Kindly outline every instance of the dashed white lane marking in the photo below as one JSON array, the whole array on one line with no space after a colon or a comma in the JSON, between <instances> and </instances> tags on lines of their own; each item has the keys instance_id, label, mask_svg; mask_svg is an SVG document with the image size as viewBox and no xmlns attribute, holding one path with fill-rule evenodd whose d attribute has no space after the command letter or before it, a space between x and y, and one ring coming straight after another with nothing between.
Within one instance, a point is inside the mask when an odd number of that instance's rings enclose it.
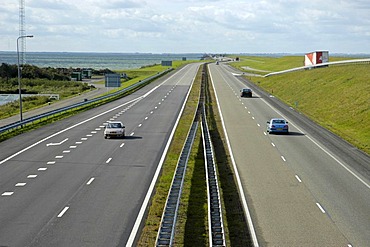
<instances>
[{"instance_id":1,"label":"dashed white lane marking","mask_svg":"<svg viewBox=\"0 0 370 247\"><path fill-rule=\"evenodd\" d=\"M102 128L106 128L105 127L104 125L102 125L98 127Z\"/></svg>"},{"instance_id":2,"label":"dashed white lane marking","mask_svg":"<svg viewBox=\"0 0 370 247\"><path fill-rule=\"evenodd\" d=\"M145 117L145 120L149 119L147 118L149 117Z\"/></svg>"},{"instance_id":3,"label":"dashed white lane marking","mask_svg":"<svg viewBox=\"0 0 370 247\"><path fill-rule=\"evenodd\" d=\"M87 134L86 137L92 137L94 135L90 134Z\"/></svg>"},{"instance_id":4,"label":"dashed white lane marking","mask_svg":"<svg viewBox=\"0 0 370 247\"><path fill-rule=\"evenodd\" d=\"M265 132L263 132L266 137L267 133Z\"/></svg>"},{"instance_id":5,"label":"dashed white lane marking","mask_svg":"<svg viewBox=\"0 0 370 247\"><path fill-rule=\"evenodd\" d=\"M120 146L121 149L125 144L126 143L122 143Z\"/></svg>"},{"instance_id":6,"label":"dashed white lane marking","mask_svg":"<svg viewBox=\"0 0 370 247\"><path fill-rule=\"evenodd\" d=\"M46 171L48 169L45 167L42 167L38 168L38 171Z\"/></svg>"},{"instance_id":7,"label":"dashed white lane marking","mask_svg":"<svg viewBox=\"0 0 370 247\"><path fill-rule=\"evenodd\" d=\"M270 144L274 147L275 147L275 144L273 143Z\"/></svg>"},{"instance_id":8,"label":"dashed white lane marking","mask_svg":"<svg viewBox=\"0 0 370 247\"><path fill-rule=\"evenodd\" d=\"M316 203L317 207L321 210L322 213L326 213L322 206L318 203Z\"/></svg>"},{"instance_id":9,"label":"dashed white lane marking","mask_svg":"<svg viewBox=\"0 0 370 247\"><path fill-rule=\"evenodd\" d=\"M72 151L68 150L64 150L63 153L70 153Z\"/></svg>"},{"instance_id":10,"label":"dashed white lane marking","mask_svg":"<svg viewBox=\"0 0 370 247\"><path fill-rule=\"evenodd\" d=\"M88 140L88 138L81 138L82 141Z\"/></svg>"},{"instance_id":11,"label":"dashed white lane marking","mask_svg":"<svg viewBox=\"0 0 370 247\"><path fill-rule=\"evenodd\" d=\"M78 141L80 142L75 142L75 144L82 144L82 142Z\"/></svg>"},{"instance_id":12,"label":"dashed white lane marking","mask_svg":"<svg viewBox=\"0 0 370 247\"><path fill-rule=\"evenodd\" d=\"M90 185L95 179L96 178L91 178L87 183L87 185Z\"/></svg>"},{"instance_id":13,"label":"dashed white lane marking","mask_svg":"<svg viewBox=\"0 0 370 247\"><path fill-rule=\"evenodd\" d=\"M61 159L65 156L55 156L56 159Z\"/></svg>"},{"instance_id":14,"label":"dashed white lane marking","mask_svg":"<svg viewBox=\"0 0 370 247\"><path fill-rule=\"evenodd\" d=\"M281 156L282 160L285 161L286 161L285 157L283 156Z\"/></svg>"},{"instance_id":15,"label":"dashed white lane marking","mask_svg":"<svg viewBox=\"0 0 370 247\"><path fill-rule=\"evenodd\" d=\"M109 158L106 162L108 164L112 159L113 158Z\"/></svg>"},{"instance_id":16,"label":"dashed white lane marking","mask_svg":"<svg viewBox=\"0 0 370 247\"><path fill-rule=\"evenodd\" d=\"M91 134L96 134L98 132L96 131L91 131Z\"/></svg>"},{"instance_id":17,"label":"dashed white lane marking","mask_svg":"<svg viewBox=\"0 0 370 247\"><path fill-rule=\"evenodd\" d=\"M252 112L248 111L248 115L249 114Z\"/></svg>"},{"instance_id":18,"label":"dashed white lane marking","mask_svg":"<svg viewBox=\"0 0 370 247\"><path fill-rule=\"evenodd\" d=\"M159 107L155 106L155 110L156 109Z\"/></svg>"},{"instance_id":19,"label":"dashed white lane marking","mask_svg":"<svg viewBox=\"0 0 370 247\"><path fill-rule=\"evenodd\" d=\"M33 175L28 175L27 178L29 179L33 179L37 177L37 175L31 174Z\"/></svg>"},{"instance_id":20,"label":"dashed white lane marking","mask_svg":"<svg viewBox=\"0 0 370 247\"><path fill-rule=\"evenodd\" d=\"M138 127L140 128L142 125L143 124L139 124Z\"/></svg>"},{"instance_id":21,"label":"dashed white lane marking","mask_svg":"<svg viewBox=\"0 0 370 247\"><path fill-rule=\"evenodd\" d=\"M100 131L102 129L100 128L95 128L95 131Z\"/></svg>"},{"instance_id":22,"label":"dashed white lane marking","mask_svg":"<svg viewBox=\"0 0 370 247\"><path fill-rule=\"evenodd\" d=\"M260 124L257 124L258 127L260 127Z\"/></svg>"},{"instance_id":23,"label":"dashed white lane marking","mask_svg":"<svg viewBox=\"0 0 370 247\"><path fill-rule=\"evenodd\" d=\"M25 183L18 183L14 186L19 187L23 187L27 184Z\"/></svg>"},{"instance_id":24,"label":"dashed white lane marking","mask_svg":"<svg viewBox=\"0 0 370 247\"><path fill-rule=\"evenodd\" d=\"M299 183L303 182L302 181L298 175L295 175L295 176Z\"/></svg>"},{"instance_id":25,"label":"dashed white lane marking","mask_svg":"<svg viewBox=\"0 0 370 247\"><path fill-rule=\"evenodd\" d=\"M162 102L157 103L160 105L161 103Z\"/></svg>"},{"instance_id":26,"label":"dashed white lane marking","mask_svg":"<svg viewBox=\"0 0 370 247\"><path fill-rule=\"evenodd\" d=\"M71 146L68 148L73 149L74 149L78 146Z\"/></svg>"},{"instance_id":27,"label":"dashed white lane marking","mask_svg":"<svg viewBox=\"0 0 370 247\"><path fill-rule=\"evenodd\" d=\"M132 136L134 135L134 132L133 132L129 135Z\"/></svg>"},{"instance_id":28,"label":"dashed white lane marking","mask_svg":"<svg viewBox=\"0 0 370 247\"><path fill-rule=\"evenodd\" d=\"M69 208L70 207L65 207L58 215L57 217L60 218L64 215Z\"/></svg>"},{"instance_id":29,"label":"dashed white lane marking","mask_svg":"<svg viewBox=\"0 0 370 247\"><path fill-rule=\"evenodd\" d=\"M255 117L252 117L252 119L255 119Z\"/></svg>"},{"instance_id":30,"label":"dashed white lane marking","mask_svg":"<svg viewBox=\"0 0 370 247\"><path fill-rule=\"evenodd\" d=\"M57 162L53 161L49 161L48 163L47 161L47 165L53 165Z\"/></svg>"},{"instance_id":31,"label":"dashed white lane marking","mask_svg":"<svg viewBox=\"0 0 370 247\"><path fill-rule=\"evenodd\" d=\"M4 196L10 196L14 194L14 192L8 191L9 192L5 192L1 195Z\"/></svg>"},{"instance_id":32,"label":"dashed white lane marking","mask_svg":"<svg viewBox=\"0 0 370 247\"><path fill-rule=\"evenodd\" d=\"M151 111L150 114L153 114L153 111Z\"/></svg>"}]
</instances>

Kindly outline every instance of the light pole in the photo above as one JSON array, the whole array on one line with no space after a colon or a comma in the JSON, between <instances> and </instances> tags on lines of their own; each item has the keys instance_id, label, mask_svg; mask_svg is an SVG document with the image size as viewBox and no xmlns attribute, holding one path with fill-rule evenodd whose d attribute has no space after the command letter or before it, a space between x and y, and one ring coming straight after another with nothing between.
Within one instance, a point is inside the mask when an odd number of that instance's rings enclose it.
<instances>
[{"instance_id":1,"label":"light pole","mask_svg":"<svg viewBox=\"0 0 370 247\"><path fill-rule=\"evenodd\" d=\"M19 49L19 39L27 38L31 38L34 36L32 35L22 35L24 36L19 36L17 39L17 50L18 68L18 80L19 92L19 96L20 114L20 122L24 121L23 120L22 111L22 104L21 87L21 81L20 66Z\"/></svg>"}]
</instances>

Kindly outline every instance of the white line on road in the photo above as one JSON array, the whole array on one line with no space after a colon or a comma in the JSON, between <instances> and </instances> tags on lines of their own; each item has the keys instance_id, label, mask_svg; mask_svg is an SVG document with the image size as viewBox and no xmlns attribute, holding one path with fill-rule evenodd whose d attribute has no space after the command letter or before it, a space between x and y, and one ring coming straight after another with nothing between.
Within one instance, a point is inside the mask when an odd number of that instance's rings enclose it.
<instances>
[{"instance_id":1,"label":"white line on road","mask_svg":"<svg viewBox=\"0 0 370 247\"><path fill-rule=\"evenodd\" d=\"M38 171L46 171L48 169L45 167L42 167L38 168Z\"/></svg>"},{"instance_id":2,"label":"white line on road","mask_svg":"<svg viewBox=\"0 0 370 247\"><path fill-rule=\"evenodd\" d=\"M125 144L126 143L122 143L120 146L121 149Z\"/></svg>"},{"instance_id":3,"label":"white line on road","mask_svg":"<svg viewBox=\"0 0 370 247\"><path fill-rule=\"evenodd\" d=\"M69 208L70 207L65 207L58 215L57 217L60 218L64 215Z\"/></svg>"},{"instance_id":4,"label":"white line on road","mask_svg":"<svg viewBox=\"0 0 370 247\"><path fill-rule=\"evenodd\" d=\"M62 159L64 157L62 156L55 156L56 159Z\"/></svg>"},{"instance_id":5,"label":"white line on road","mask_svg":"<svg viewBox=\"0 0 370 247\"><path fill-rule=\"evenodd\" d=\"M282 160L285 161L286 161L285 157L283 156L281 156Z\"/></svg>"},{"instance_id":6,"label":"white line on road","mask_svg":"<svg viewBox=\"0 0 370 247\"><path fill-rule=\"evenodd\" d=\"M47 146L53 146L60 145L67 141L69 139L67 138L62 141L58 143L49 143L45 145Z\"/></svg>"},{"instance_id":7,"label":"white line on road","mask_svg":"<svg viewBox=\"0 0 370 247\"><path fill-rule=\"evenodd\" d=\"M57 162L55 161L51 161L47 162L47 165L53 165Z\"/></svg>"},{"instance_id":8,"label":"white line on road","mask_svg":"<svg viewBox=\"0 0 370 247\"><path fill-rule=\"evenodd\" d=\"M88 140L88 138L81 138L82 141Z\"/></svg>"},{"instance_id":9,"label":"white line on road","mask_svg":"<svg viewBox=\"0 0 370 247\"><path fill-rule=\"evenodd\" d=\"M109 163L112 159L113 158L109 158L106 162L107 163Z\"/></svg>"},{"instance_id":10,"label":"white line on road","mask_svg":"<svg viewBox=\"0 0 370 247\"><path fill-rule=\"evenodd\" d=\"M5 192L1 195L4 196L10 196L14 194L14 192L8 191L9 192Z\"/></svg>"},{"instance_id":11,"label":"white line on road","mask_svg":"<svg viewBox=\"0 0 370 247\"><path fill-rule=\"evenodd\" d=\"M317 207L321 210L322 213L326 213L322 206L318 203L316 203Z\"/></svg>"},{"instance_id":12,"label":"white line on road","mask_svg":"<svg viewBox=\"0 0 370 247\"><path fill-rule=\"evenodd\" d=\"M78 146L71 146L68 148L74 149Z\"/></svg>"},{"instance_id":13,"label":"white line on road","mask_svg":"<svg viewBox=\"0 0 370 247\"><path fill-rule=\"evenodd\" d=\"M145 117L145 120L149 119L147 118L149 117Z\"/></svg>"},{"instance_id":14,"label":"white line on road","mask_svg":"<svg viewBox=\"0 0 370 247\"><path fill-rule=\"evenodd\" d=\"M274 147L275 147L275 144L273 143L270 144Z\"/></svg>"},{"instance_id":15,"label":"white line on road","mask_svg":"<svg viewBox=\"0 0 370 247\"><path fill-rule=\"evenodd\" d=\"M14 186L19 187L23 187L27 184L25 183L18 183Z\"/></svg>"},{"instance_id":16,"label":"white line on road","mask_svg":"<svg viewBox=\"0 0 370 247\"><path fill-rule=\"evenodd\" d=\"M140 128L142 125L143 124L139 124L138 127Z\"/></svg>"},{"instance_id":17,"label":"white line on road","mask_svg":"<svg viewBox=\"0 0 370 247\"><path fill-rule=\"evenodd\" d=\"M95 179L96 178L91 178L87 183L87 185L90 185Z\"/></svg>"},{"instance_id":18,"label":"white line on road","mask_svg":"<svg viewBox=\"0 0 370 247\"><path fill-rule=\"evenodd\" d=\"M75 144L82 144L82 142L78 141L79 142L75 142Z\"/></svg>"},{"instance_id":19,"label":"white line on road","mask_svg":"<svg viewBox=\"0 0 370 247\"><path fill-rule=\"evenodd\" d=\"M68 150L64 150L63 153L70 153L72 151Z\"/></svg>"},{"instance_id":20,"label":"white line on road","mask_svg":"<svg viewBox=\"0 0 370 247\"><path fill-rule=\"evenodd\" d=\"M133 132L129 135L132 136L134 135L134 132Z\"/></svg>"},{"instance_id":21,"label":"white line on road","mask_svg":"<svg viewBox=\"0 0 370 247\"><path fill-rule=\"evenodd\" d=\"M32 179L36 178L38 176L36 175L35 175L31 174L33 175L28 175L27 178Z\"/></svg>"},{"instance_id":22,"label":"white line on road","mask_svg":"<svg viewBox=\"0 0 370 247\"><path fill-rule=\"evenodd\" d=\"M299 183L303 182L302 181L298 175L295 175L295 176Z\"/></svg>"}]
</instances>

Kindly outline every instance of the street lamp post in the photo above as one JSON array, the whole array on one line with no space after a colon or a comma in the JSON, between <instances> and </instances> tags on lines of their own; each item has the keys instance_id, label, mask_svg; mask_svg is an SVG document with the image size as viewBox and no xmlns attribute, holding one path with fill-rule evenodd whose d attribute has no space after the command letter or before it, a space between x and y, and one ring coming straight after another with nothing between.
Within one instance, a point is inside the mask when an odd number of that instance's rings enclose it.
<instances>
[{"instance_id":1,"label":"street lamp post","mask_svg":"<svg viewBox=\"0 0 370 247\"><path fill-rule=\"evenodd\" d=\"M22 103L21 86L21 79L20 66L19 49L19 39L27 38L31 38L34 36L32 35L22 35L24 36L19 36L17 39L17 50L18 68L18 80L19 92L19 96L20 114L20 122L24 121L23 120L22 111Z\"/></svg>"}]
</instances>

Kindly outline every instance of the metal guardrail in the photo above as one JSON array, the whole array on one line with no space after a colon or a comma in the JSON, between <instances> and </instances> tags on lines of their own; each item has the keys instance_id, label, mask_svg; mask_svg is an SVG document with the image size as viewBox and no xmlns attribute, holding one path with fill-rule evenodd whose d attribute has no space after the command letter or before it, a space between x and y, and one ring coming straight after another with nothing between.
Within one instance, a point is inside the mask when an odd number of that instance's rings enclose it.
<instances>
[{"instance_id":1,"label":"metal guardrail","mask_svg":"<svg viewBox=\"0 0 370 247\"><path fill-rule=\"evenodd\" d=\"M174 238L177 215L178 210L182 191L185 174L189 156L195 138L196 132L198 125L198 121L193 121L193 123L188 134L185 144L183 147L180 158L179 158L174 176L172 182L171 187L167 199L164 211L162 217L160 228L158 232L156 243L156 247L163 246L172 246Z\"/></svg>"},{"instance_id":2,"label":"metal guardrail","mask_svg":"<svg viewBox=\"0 0 370 247\"><path fill-rule=\"evenodd\" d=\"M214 154L210 136L205 113L205 109L203 109L202 120L202 129L203 143L205 159L205 167L207 184L208 200L208 212L209 240L210 246L226 246L225 237L225 233L223 223L222 211L222 207L220 198L220 194L217 175L216 166L214 160Z\"/></svg>"},{"instance_id":3,"label":"metal guardrail","mask_svg":"<svg viewBox=\"0 0 370 247\"><path fill-rule=\"evenodd\" d=\"M7 125L4 126L0 128L0 134L23 126L24 125L28 124L41 119L43 118L50 117L56 114L57 114L80 107L86 106L90 104L94 103L114 97L118 96L127 92L146 83L163 75L174 69L170 68L166 70L153 76L147 78L119 91L103 96L93 99L85 101L51 111L31 117L27 118L22 121L20 121Z\"/></svg>"},{"instance_id":4,"label":"metal guardrail","mask_svg":"<svg viewBox=\"0 0 370 247\"><path fill-rule=\"evenodd\" d=\"M354 60L349 60L330 62L324 63L308 66L304 66L286 70L275 72L269 73L263 76L265 77L292 72L302 70L306 70L315 68L319 67L323 67L333 65L339 65L357 63L370 63L370 59L352 59Z\"/></svg>"},{"instance_id":5,"label":"metal guardrail","mask_svg":"<svg viewBox=\"0 0 370 247\"><path fill-rule=\"evenodd\" d=\"M188 160L196 134L200 116L201 118L201 124L203 145L204 149L205 165L206 178L207 182L208 206L208 214L209 240L210 246L226 246L222 215L220 195L216 169L210 135L206 119L206 114L204 104L204 83L208 78L206 65L203 69L202 83L197 112L195 114L193 122L188 134L187 138L181 153L167 198L166 204L162 216L159 230L157 235L156 244L157 247L172 246L174 241L177 216L186 169Z\"/></svg>"}]
</instances>

